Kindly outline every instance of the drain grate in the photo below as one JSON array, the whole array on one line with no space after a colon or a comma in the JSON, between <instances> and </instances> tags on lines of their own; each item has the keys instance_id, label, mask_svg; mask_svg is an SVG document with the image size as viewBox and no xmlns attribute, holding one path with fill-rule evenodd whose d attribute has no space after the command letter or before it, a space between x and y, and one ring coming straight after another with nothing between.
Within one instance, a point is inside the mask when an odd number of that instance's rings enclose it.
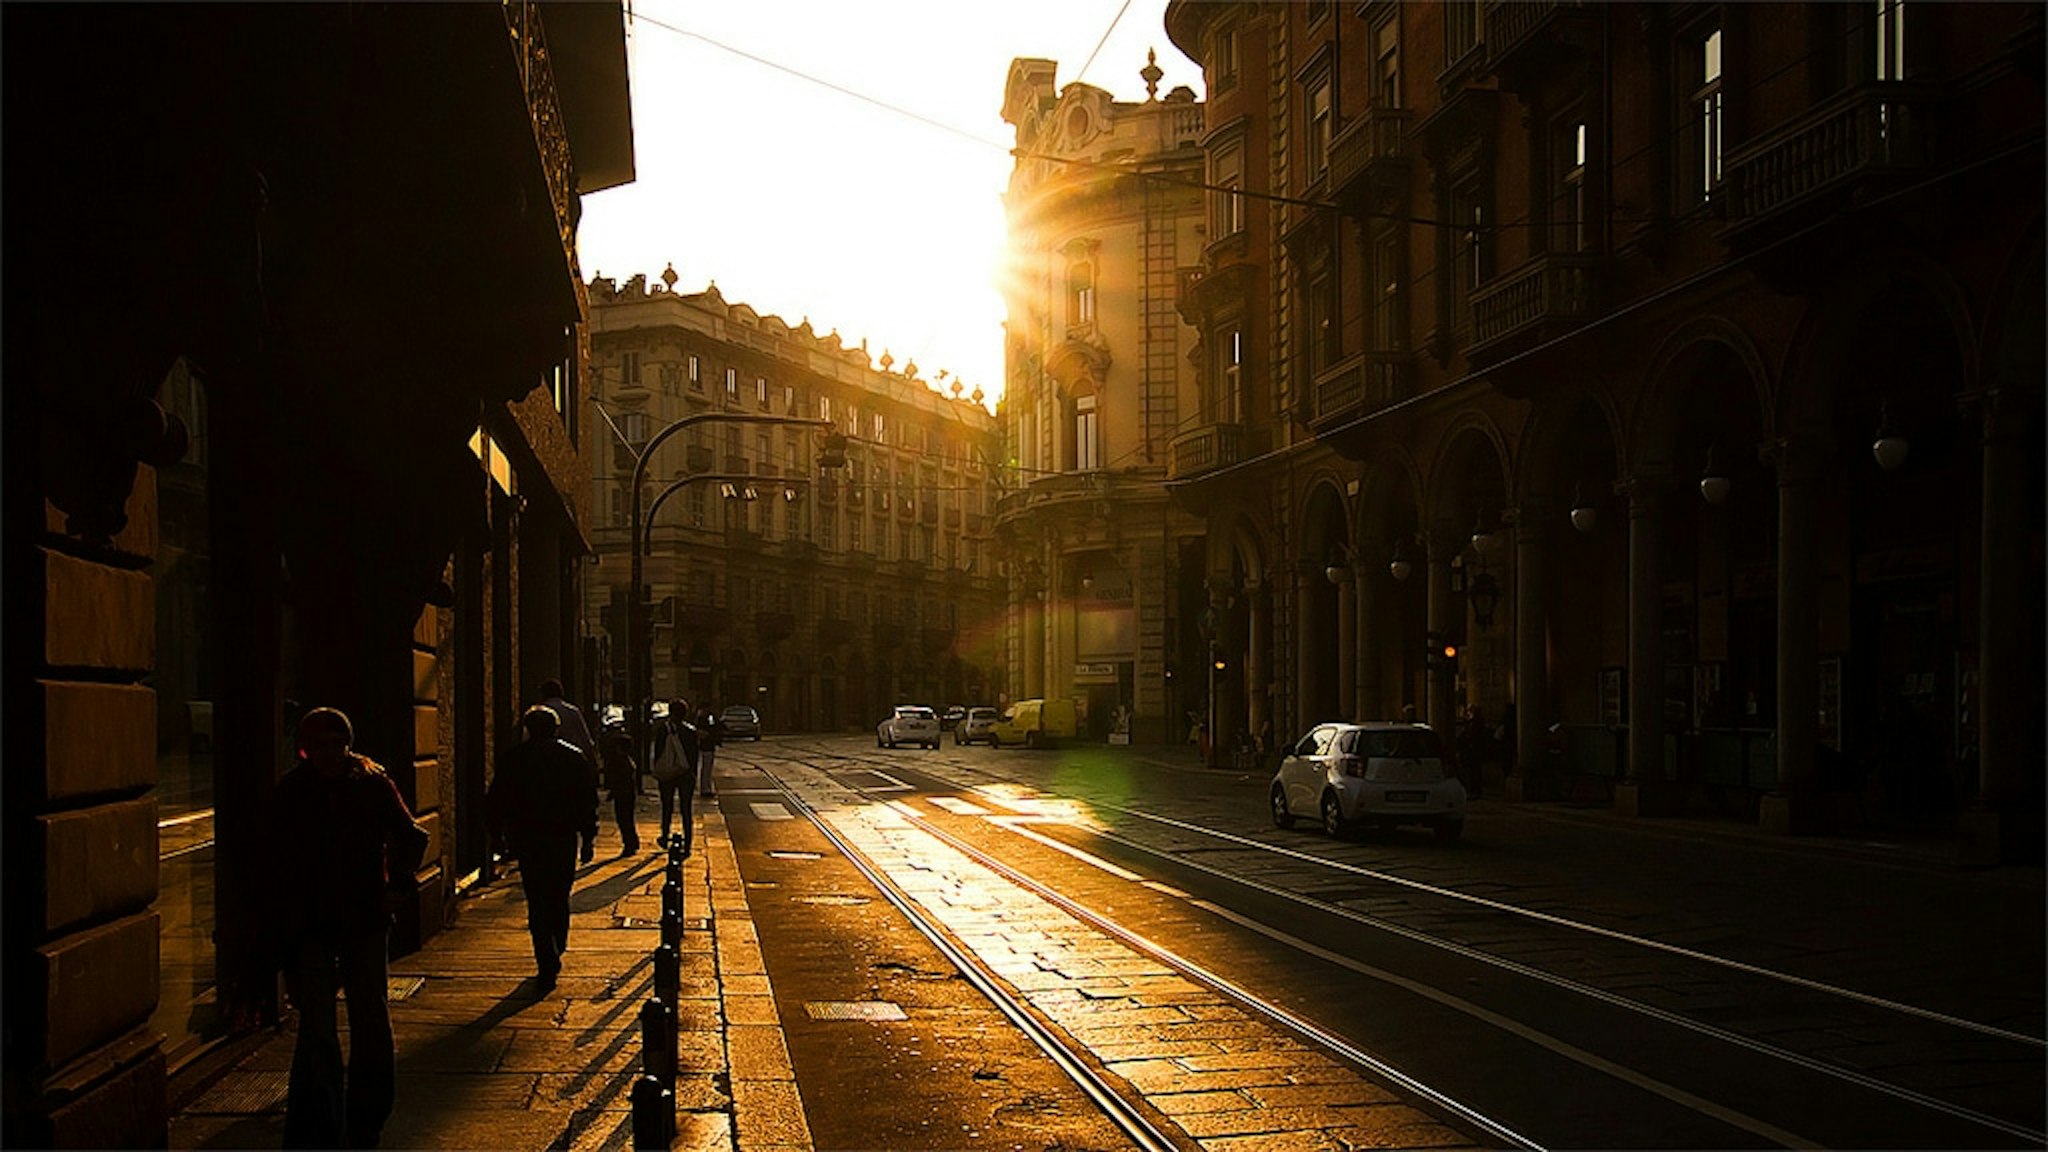
<instances>
[{"instance_id":1,"label":"drain grate","mask_svg":"<svg viewBox=\"0 0 2048 1152\"><path fill-rule=\"evenodd\" d=\"M908 1019L903 1010L895 1003L878 1001L856 1002L805 1002L806 1013L814 1020L829 1021L898 1021Z\"/></svg>"},{"instance_id":2,"label":"drain grate","mask_svg":"<svg viewBox=\"0 0 2048 1152\"><path fill-rule=\"evenodd\" d=\"M213 1085L197 1100L183 1111L194 1114L219 1115L253 1115L277 1111L283 1108L288 1087L288 1071L251 1071L231 1074Z\"/></svg>"}]
</instances>

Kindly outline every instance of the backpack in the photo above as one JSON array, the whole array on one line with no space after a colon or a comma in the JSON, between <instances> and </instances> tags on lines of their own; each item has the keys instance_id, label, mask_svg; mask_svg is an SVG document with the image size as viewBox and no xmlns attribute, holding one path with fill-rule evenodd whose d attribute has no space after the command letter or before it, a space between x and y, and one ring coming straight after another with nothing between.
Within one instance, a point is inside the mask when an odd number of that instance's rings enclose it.
<instances>
[{"instance_id":1,"label":"backpack","mask_svg":"<svg viewBox=\"0 0 2048 1152\"><path fill-rule=\"evenodd\" d=\"M676 783L687 780L693 771L691 751L692 739L695 730L687 723L670 720L659 730L658 749L649 770L661 783Z\"/></svg>"}]
</instances>

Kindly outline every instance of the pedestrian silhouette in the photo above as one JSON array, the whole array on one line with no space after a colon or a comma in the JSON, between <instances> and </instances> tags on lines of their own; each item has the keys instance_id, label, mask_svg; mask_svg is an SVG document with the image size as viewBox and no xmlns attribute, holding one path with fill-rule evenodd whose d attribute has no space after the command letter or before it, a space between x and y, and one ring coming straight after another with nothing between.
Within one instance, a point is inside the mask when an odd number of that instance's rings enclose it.
<instances>
[{"instance_id":1,"label":"pedestrian silhouette","mask_svg":"<svg viewBox=\"0 0 2048 1152\"><path fill-rule=\"evenodd\" d=\"M679 698L671 702L666 717L656 731L655 751L651 768L660 794L661 814L661 832L658 842L665 849L672 838L673 818L680 807L682 845L685 856L691 852L693 835L692 794L697 775L700 750L698 729L691 723L688 701Z\"/></svg>"},{"instance_id":2,"label":"pedestrian silhouette","mask_svg":"<svg viewBox=\"0 0 2048 1152\"><path fill-rule=\"evenodd\" d=\"M535 704L520 719L525 738L501 755L486 801L495 840L501 838L518 861L537 967L538 986L543 993L554 988L568 942L570 897L577 860L577 843L581 838L583 863L593 860L597 804L595 779L582 753L558 737L560 722L550 707Z\"/></svg>"},{"instance_id":3,"label":"pedestrian silhouette","mask_svg":"<svg viewBox=\"0 0 2048 1152\"><path fill-rule=\"evenodd\" d=\"M601 745L604 786L611 800L615 820L621 836L623 856L637 853L640 845L635 810L638 788L639 768L632 754L630 736L624 733L611 733L605 737Z\"/></svg>"},{"instance_id":4,"label":"pedestrian silhouette","mask_svg":"<svg viewBox=\"0 0 2048 1152\"><path fill-rule=\"evenodd\" d=\"M392 1109L395 1090L395 1048L387 1006L388 940L393 912L410 898L429 835L416 821L391 778L378 764L352 751L352 724L340 710L318 707L302 717L297 730L297 762L274 786L268 823L273 957L282 968L299 1021L288 1087L283 1143L286 1148L374 1148ZM346 993L350 1042L345 1068L337 1024L337 990Z\"/></svg>"}]
</instances>

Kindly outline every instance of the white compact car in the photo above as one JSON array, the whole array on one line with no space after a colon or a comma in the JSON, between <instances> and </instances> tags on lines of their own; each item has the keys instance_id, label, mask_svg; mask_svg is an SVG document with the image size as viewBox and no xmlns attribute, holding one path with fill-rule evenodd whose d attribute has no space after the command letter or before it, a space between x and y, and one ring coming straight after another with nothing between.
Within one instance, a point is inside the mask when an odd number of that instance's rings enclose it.
<instances>
[{"instance_id":1,"label":"white compact car","mask_svg":"<svg viewBox=\"0 0 2048 1152\"><path fill-rule=\"evenodd\" d=\"M914 743L936 750L942 741L940 723L936 712L929 706L899 705L894 708L892 714L877 726L877 747L895 748L902 743Z\"/></svg>"},{"instance_id":2,"label":"white compact car","mask_svg":"<svg viewBox=\"0 0 2048 1152\"><path fill-rule=\"evenodd\" d=\"M954 728L956 746L977 743L991 743L991 732L999 717L999 711L992 707L976 706L968 709L966 715Z\"/></svg>"},{"instance_id":3,"label":"white compact car","mask_svg":"<svg viewBox=\"0 0 2048 1152\"><path fill-rule=\"evenodd\" d=\"M1297 816L1318 818L1325 832L1340 837L1357 827L1417 824L1430 826L1440 840L1453 841L1463 835L1466 794L1462 784L1446 770L1446 755L1440 735L1427 725L1372 721L1364 724L1335 723L1316 726L1287 750L1270 785L1269 804L1275 826L1289 828Z\"/></svg>"}]
</instances>

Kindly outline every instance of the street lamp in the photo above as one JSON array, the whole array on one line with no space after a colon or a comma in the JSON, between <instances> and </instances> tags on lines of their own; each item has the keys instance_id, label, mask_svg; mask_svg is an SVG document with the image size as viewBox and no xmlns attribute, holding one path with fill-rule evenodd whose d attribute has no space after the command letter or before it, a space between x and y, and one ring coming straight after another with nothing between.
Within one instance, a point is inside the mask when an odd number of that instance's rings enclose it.
<instances>
[{"instance_id":1,"label":"street lamp","mask_svg":"<svg viewBox=\"0 0 2048 1152\"><path fill-rule=\"evenodd\" d=\"M1572 526L1582 534L1589 534L1594 531L1597 521L1597 508L1583 496L1583 484L1576 486L1569 516Z\"/></svg>"},{"instance_id":2,"label":"street lamp","mask_svg":"<svg viewBox=\"0 0 2048 1152\"><path fill-rule=\"evenodd\" d=\"M1731 485L1731 481L1717 462L1717 450L1715 445L1709 444L1706 466L1699 487L1703 497L1708 504L1717 506L1726 501Z\"/></svg>"},{"instance_id":3,"label":"street lamp","mask_svg":"<svg viewBox=\"0 0 2048 1152\"><path fill-rule=\"evenodd\" d=\"M1907 439L1893 430L1888 418L1888 402L1880 402L1879 424L1872 447L1874 458L1886 472L1897 470L1906 460L1910 446Z\"/></svg>"},{"instance_id":4,"label":"street lamp","mask_svg":"<svg viewBox=\"0 0 2048 1152\"><path fill-rule=\"evenodd\" d=\"M650 632L644 603L644 545L646 516L643 510L642 487L655 450L672 435L686 428L709 421L790 426L831 428L831 421L817 418L713 411L682 416L658 432L637 452L630 482L630 559L628 601L629 672L635 705L630 720L635 749L646 764L649 751L648 714L652 705Z\"/></svg>"}]
</instances>

